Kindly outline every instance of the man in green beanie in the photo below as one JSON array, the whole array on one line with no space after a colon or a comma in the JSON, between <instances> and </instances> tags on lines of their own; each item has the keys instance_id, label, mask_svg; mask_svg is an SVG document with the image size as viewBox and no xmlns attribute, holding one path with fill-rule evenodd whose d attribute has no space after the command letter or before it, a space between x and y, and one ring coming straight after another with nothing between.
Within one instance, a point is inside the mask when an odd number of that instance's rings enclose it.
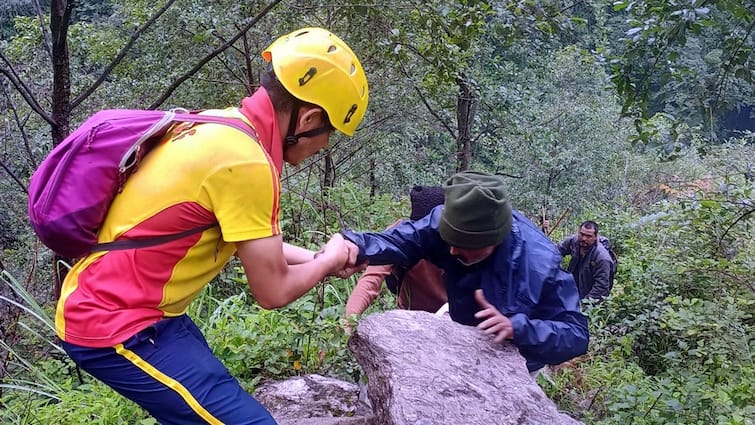
<instances>
[{"instance_id":1,"label":"man in green beanie","mask_svg":"<svg viewBox=\"0 0 755 425\"><path fill-rule=\"evenodd\" d=\"M410 220L379 233L344 231L344 236L351 249L359 252L357 263L367 261L371 264L393 264L409 267L423 259L434 264L444 271L443 277L448 297L450 317L456 322L477 327L497 341L512 340L526 360L528 371L535 371L547 364L559 364L586 352L588 341L587 318L580 312L578 292L572 276L561 268L561 256L552 242L531 222L511 207L502 176L472 171L456 173L444 185L445 203L418 220Z\"/></svg>"}]
</instances>

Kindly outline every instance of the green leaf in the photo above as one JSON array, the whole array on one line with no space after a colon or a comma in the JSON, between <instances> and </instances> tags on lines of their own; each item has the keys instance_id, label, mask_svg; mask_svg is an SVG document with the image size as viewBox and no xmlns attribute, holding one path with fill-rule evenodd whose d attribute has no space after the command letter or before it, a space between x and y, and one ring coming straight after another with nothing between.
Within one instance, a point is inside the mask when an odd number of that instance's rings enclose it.
<instances>
[{"instance_id":1,"label":"green leaf","mask_svg":"<svg viewBox=\"0 0 755 425\"><path fill-rule=\"evenodd\" d=\"M623 10L627 8L629 4L625 1L617 1L613 3L613 10L617 12Z\"/></svg>"}]
</instances>

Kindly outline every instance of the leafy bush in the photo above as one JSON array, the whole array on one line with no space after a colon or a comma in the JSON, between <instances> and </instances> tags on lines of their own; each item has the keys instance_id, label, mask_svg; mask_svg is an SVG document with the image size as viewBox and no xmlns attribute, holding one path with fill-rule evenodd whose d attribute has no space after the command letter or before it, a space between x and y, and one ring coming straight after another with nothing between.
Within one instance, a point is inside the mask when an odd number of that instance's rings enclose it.
<instances>
[{"instance_id":1,"label":"leafy bush","mask_svg":"<svg viewBox=\"0 0 755 425\"><path fill-rule=\"evenodd\" d=\"M333 303L330 286L324 285L321 294L308 294L283 309L267 310L248 302L249 297L245 292L224 300L204 325L206 336L215 353L227 366L233 375L244 381L249 389L262 379L283 379L294 375L316 373L354 380L358 367L346 346L346 336L342 329L340 319L343 313L343 304ZM318 295L323 295L327 300L325 304L318 300Z\"/></svg>"},{"instance_id":2,"label":"leafy bush","mask_svg":"<svg viewBox=\"0 0 755 425\"><path fill-rule=\"evenodd\" d=\"M588 355L558 370L551 385L545 389L562 407L590 423L605 424L752 424L755 420L755 339L754 244L752 220L755 209L752 183L741 175L737 178L722 176L719 188L659 204L658 213L640 218L628 213L617 221L622 239L621 263L614 292L604 303L584 306L590 318L591 344Z\"/></svg>"},{"instance_id":3,"label":"leafy bush","mask_svg":"<svg viewBox=\"0 0 755 425\"><path fill-rule=\"evenodd\" d=\"M152 418L136 404L121 396L105 385L86 375L82 375L83 384L79 383L78 378L64 373L72 371L71 363L47 359L40 362L39 366L47 371L49 377L57 380L60 390L56 395L55 401L32 397L20 392L9 392L2 400L4 413L0 414L0 419L3 423L26 424L90 424L113 425L121 424L156 425L156 421Z\"/></svg>"}]
</instances>

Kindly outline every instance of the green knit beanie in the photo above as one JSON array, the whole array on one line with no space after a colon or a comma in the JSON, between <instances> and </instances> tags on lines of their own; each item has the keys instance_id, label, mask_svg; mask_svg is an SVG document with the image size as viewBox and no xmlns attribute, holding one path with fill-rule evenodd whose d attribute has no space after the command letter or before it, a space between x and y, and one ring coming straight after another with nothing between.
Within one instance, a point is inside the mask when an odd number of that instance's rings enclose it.
<instances>
[{"instance_id":1,"label":"green knit beanie","mask_svg":"<svg viewBox=\"0 0 755 425\"><path fill-rule=\"evenodd\" d=\"M442 239L450 245L459 248L476 249L499 244L504 239L511 229L512 217L512 211L502 176L472 171L466 171L455 174L444 184L445 204L439 223L439 232Z\"/></svg>"}]
</instances>

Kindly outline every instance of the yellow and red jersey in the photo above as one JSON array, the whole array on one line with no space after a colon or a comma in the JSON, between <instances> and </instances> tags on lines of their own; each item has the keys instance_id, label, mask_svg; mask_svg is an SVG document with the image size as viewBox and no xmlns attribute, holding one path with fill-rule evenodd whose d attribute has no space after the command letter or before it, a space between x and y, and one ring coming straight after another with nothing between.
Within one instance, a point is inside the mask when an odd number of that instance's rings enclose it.
<instances>
[{"instance_id":1,"label":"yellow and red jersey","mask_svg":"<svg viewBox=\"0 0 755 425\"><path fill-rule=\"evenodd\" d=\"M149 153L112 204L99 235L100 243L123 238L143 238L174 234L217 222L219 226L167 243L151 247L93 253L76 264L65 279L56 313L56 331L61 340L87 347L106 347L115 345L163 318L181 315L204 286L217 275L235 252L235 242L280 235L279 214L280 184L278 168L263 147L240 130L220 124L202 124L191 127L180 124ZM247 119L237 108L204 112L204 113Z\"/></svg>"}]
</instances>

